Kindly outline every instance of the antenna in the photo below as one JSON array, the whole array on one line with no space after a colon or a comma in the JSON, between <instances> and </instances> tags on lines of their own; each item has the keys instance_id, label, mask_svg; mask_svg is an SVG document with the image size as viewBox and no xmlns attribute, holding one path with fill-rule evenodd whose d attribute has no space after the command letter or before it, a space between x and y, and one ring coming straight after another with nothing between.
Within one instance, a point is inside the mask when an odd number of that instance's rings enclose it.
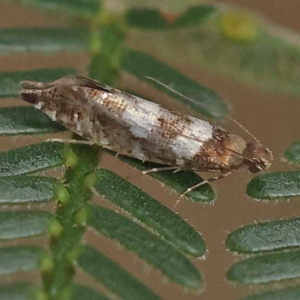
<instances>
[{"instance_id":1,"label":"antenna","mask_svg":"<svg viewBox=\"0 0 300 300\"><path fill-rule=\"evenodd\" d=\"M241 124L236 120L229 116L226 116L226 118L227 118L238 126L242 129L250 136L261 146L262 146L262 145L258 138L256 137L248 130Z\"/></svg>"},{"instance_id":2,"label":"antenna","mask_svg":"<svg viewBox=\"0 0 300 300\"><path fill-rule=\"evenodd\" d=\"M144 78L146 78L153 81L169 90L178 95L188 100L196 105L206 108L203 104L198 102L191 98L177 91L171 87L156 79L152 77L147 76ZM262 145L258 139L253 134L237 121L231 117L230 116L226 116L226 118L227 118L238 126L242 129L250 136L261 146L263 146Z\"/></svg>"}]
</instances>

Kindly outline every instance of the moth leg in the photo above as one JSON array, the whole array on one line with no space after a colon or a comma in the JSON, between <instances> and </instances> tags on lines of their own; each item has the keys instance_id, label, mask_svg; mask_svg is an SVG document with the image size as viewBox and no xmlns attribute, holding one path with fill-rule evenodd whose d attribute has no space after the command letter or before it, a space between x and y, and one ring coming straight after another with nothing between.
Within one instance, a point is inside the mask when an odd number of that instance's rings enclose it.
<instances>
[{"instance_id":1,"label":"moth leg","mask_svg":"<svg viewBox=\"0 0 300 300\"><path fill-rule=\"evenodd\" d=\"M91 145L95 144L93 142L85 140L66 139L60 138L53 138L45 140L48 142L59 142L71 144L78 144Z\"/></svg>"},{"instance_id":2,"label":"moth leg","mask_svg":"<svg viewBox=\"0 0 300 300\"><path fill-rule=\"evenodd\" d=\"M230 170L218 176L212 177L207 179L207 180L200 182L197 184L189 188L182 194L180 196L173 207L174 210L184 196L190 192L196 189L201 186L213 181L215 181L226 177L231 174L232 174L233 170Z\"/></svg>"},{"instance_id":3,"label":"moth leg","mask_svg":"<svg viewBox=\"0 0 300 300\"><path fill-rule=\"evenodd\" d=\"M143 175L151 173L154 173L162 171L166 171L175 170L174 172L182 170L177 167L160 167L158 168L154 168L142 171L142 173ZM127 179L133 178L133 176L127 176ZM139 173L134 176L135 177L139 174L141 173Z\"/></svg>"},{"instance_id":4,"label":"moth leg","mask_svg":"<svg viewBox=\"0 0 300 300\"><path fill-rule=\"evenodd\" d=\"M154 168L147 170L142 171L142 173L143 175L151 173L154 173L162 171L168 171L172 170L176 171L180 171L181 170L177 167L160 167L158 168Z\"/></svg>"}]
</instances>

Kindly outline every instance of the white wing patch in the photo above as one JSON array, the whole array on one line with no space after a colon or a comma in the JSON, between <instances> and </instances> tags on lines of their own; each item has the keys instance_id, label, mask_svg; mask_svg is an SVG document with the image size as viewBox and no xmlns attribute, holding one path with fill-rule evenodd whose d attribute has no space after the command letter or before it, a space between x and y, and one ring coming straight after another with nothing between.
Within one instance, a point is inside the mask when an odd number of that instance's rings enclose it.
<instances>
[{"instance_id":1,"label":"white wing patch","mask_svg":"<svg viewBox=\"0 0 300 300\"><path fill-rule=\"evenodd\" d=\"M191 123L186 126L183 130L182 134L177 136L174 138L175 142L170 145L171 148L178 158L193 159L193 158L201 148L203 144L207 141L212 138L213 132L213 126L205 121L190 117Z\"/></svg>"},{"instance_id":2,"label":"white wing patch","mask_svg":"<svg viewBox=\"0 0 300 300\"><path fill-rule=\"evenodd\" d=\"M129 129L136 138L143 138L147 139L153 127L157 120L157 118L160 114L161 108L158 104L136 97L136 103L132 103L130 107L123 113L122 118L126 123L130 125L130 129Z\"/></svg>"}]
</instances>

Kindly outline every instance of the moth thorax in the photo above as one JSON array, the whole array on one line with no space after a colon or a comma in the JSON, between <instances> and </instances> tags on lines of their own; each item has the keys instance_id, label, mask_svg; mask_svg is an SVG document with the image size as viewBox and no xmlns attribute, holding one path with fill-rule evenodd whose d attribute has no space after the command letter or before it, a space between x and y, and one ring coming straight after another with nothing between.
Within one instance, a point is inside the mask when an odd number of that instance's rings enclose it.
<instances>
[{"instance_id":1,"label":"moth thorax","mask_svg":"<svg viewBox=\"0 0 300 300\"><path fill-rule=\"evenodd\" d=\"M265 148L261 145L257 143L247 143L246 147L243 152L244 159L243 163L248 166L249 171L255 173L259 172L263 170L269 169L272 163L273 159L273 155L271 151L267 148Z\"/></svg>"}]
</instances>

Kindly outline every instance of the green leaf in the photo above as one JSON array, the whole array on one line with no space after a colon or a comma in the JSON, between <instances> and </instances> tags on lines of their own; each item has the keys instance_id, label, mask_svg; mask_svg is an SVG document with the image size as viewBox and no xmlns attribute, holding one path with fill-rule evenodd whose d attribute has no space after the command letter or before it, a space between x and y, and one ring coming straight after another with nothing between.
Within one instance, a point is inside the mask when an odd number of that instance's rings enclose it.
<instances>
[{"instance_id":1,"label":"green leaf","mask_svg":"<svg viewBox=\"0 0 300 300\"><path fill-rule=\"evenodd\" d=\"M81 300L85 299L92 300L108 300L110 299L92 289L89 287L84 286L80 285L76 285L74 288L73 295L71 298L71 300ZM1 300L1 297L0 299Z\"/></svg>"},{"instance_id":2,"label":"green leaf","mask_svg":"<svg viewBox=\"0 0 300 300\"><path fill-rule=\"evenodd\" d=\"M250 295L245 297L239 298L236 300L296 300L300 299L300 287L289 287L291 288L287 288L278 290L270 291L259 294Z\"/></svg>"},{"instance_id":3,"label":"green leaf","mask_svg":"<svg viewBox=\"0 0 300 300\"><path fill-rule=\"evenodd\" d=\"M0 240L13 239L23 237L28 237L38 235L43 233L48 230L49 222L52 215L51 213L44 211L7 211L5 212L0 212Z\"/></svg>"},{"instance_id":4,"label":"green leaf","mask_svg":"<svg viewBox=\"0 0 300 300\"><path fill-rule=\"evenodd\" d=\"M41 134L54 132L65 131L66 129L61 125L57 123L52 121L47 115L31 106L27 106L25 107L10 107L0 108L0 136L26 135L33 134Z\"/></svg>"},{"instance_id":5,"label":"green leaf","mask_svg":"<svg viewBox=\"0 0 300 300\"><path fill-rule=\"evenodd\" d=\"M58 79L59 78L67 75L76 73L76 70L72 68L57 68L55 69L39 69L27 71L5 72L0 72L0 98L17 97L19 93L20 89L20 81L26 80L33 81L50 82Z\"/></svg>"},{"instance_id":6,"label":"green leaf","mask_svg":"<svg viewBox=\"0 0 300 300\"><path fill-rule=\"evenodd\" d=\"M296 251L292 251L280 253L275 253L262 255L245 259L234 264L229 270L227 274L227 278L232 281L236 283L251 284L256 284L269 282L274 281L281 281L287 279L298 278L300 275L300 250Z\"/></svg>"},{"instance_id":7,"label":"green leaf","mask_svg":"<svg viewBox=\"0 0 300 300\"><path fill-rule=\"evenodd\" d=\"M38 291L38 290L34 285L27 283L20 282L10 285L4 286L0 286L0 300L31 300L36 299L35 297Z\"/></svg>"},{"instance_id":8,"label":"green leaf","mask_svg":"<svg viewBox=\"0 0 300 300\"><path fill-rule=\"evenodd\" d=\"M157 233L169 241L177 248L187 253L197 257L202 256L205 252L205 244L200 234L176 214L150 196L143 192L138 188L109 170L101 169L96 171L95 188L97 192L128 212L136 218L150 227Z\"/></svg>"},{"instance_id":9,"label":"green leaf","mask_svg":"<svg viewBox=\"0 0 300 300\"><path fill-rule=\"evenodd\" d=\"M295 142L291 145L288 148L285 152L284 154L284 158L288 160L289 162L296 163L300 163L300 142L298 141L296 142Z\"/></svg>"},{"instance_id":10,"label":"green leaf","mask_svg":"<svg viewBox=\"0 0 300 300\"><path fill-rule=\"evenodd\" d=\"M29 4L38 8L44 9L48 9L58 13L68 13L72 15L76 15L83 16L81 15L93 16L98 14L100 10L101 6L101 0L66 0L62 1L58 0L21 0L25 4Z\"/></svg>"},{"instance_id":11,"label":"green leaf","mask_svg":"<svg viewBox=\"0 0 300 300\"><path fill-rule=\"evenodd\" d=\"M35 269L38 267L44 250L42 248L33 246L19 246L17 247L10 247L0 248L0 275L6 275L11 274L22 271L27 271Z\"/></svg>"},{"instance_id":12,"label":"green leaf","mask_svg":"<svg viewBox=\"0 0 300 300\"><path fill-rule=\"evenodd\" d=\"M28 52L49 53L53 53L63 51L70 51L72 52L86 50L88 44L86 44L89 33L83 29L75 28L0 28L0 54L24 53Z\"/></svg>"},{"instance_id":13,"label":"green leaf","mask_svg":"<svg viewBox=\"0 0 300 300\"><path fill-rule=\"evenodd\" d=\"M256 177L251 180L247 187L247 193L251 198L267 200L271 199L288 198L298 196L300 195L300 171L293 171L289 172L280 172L272 173L261 175Z\"/></svg>"},{"instance_id":14,"label":"green leaf","mask_svg":"<svg viewBox=\"0 0 300 300\"><path fill-rule=\"evenodd\" d=\"M175 190L179 195L185 192L189 188L203 181L203 179L195 173L190 171L183 171L177 172L171 171L151 172L148 175L157 179L168 186ZM213 201L216 197L215 193L213 189L209 184L206 184L188 193L186 197L194 201L198 201L202 203L209 203ZM158 168L163 166L161 165L148 162L143 162L139 160L121 155L117 157L140 170L149 170L153 168ZM184 199L181 200L184 201Z\"/></svg>"},{"instance_id":15,"label":"green leaf","mask_svg":"<svg viewBox=\"0 0 300 300\"><path fill-rule=\"evenodd\" d=\"M15 204L36 202L41 203L46 202L50 200L54 197L54 188L58 181L57 179L49 177L33 176L19 176L15 177L0 177L0 191L1 189L0 198L0 204Z\"/></svg>"},{"instance_id":16,"label":"green leaf","mask_svg":"<svg viewBox=\"0 0 300 300\"><path fill-rule=\"evenodd\" d=\"M180 252L163 240L134 222L125 217L110 210L102 208L99 206L92 206L90 213L89 225L95 228L96 230L110 238L116 240L127 249L133 251L150 264L161 271L162 273L173 281L186 286L194 288L199 288L202 284L202 279L200 274L196 267Z\"/></svg>"},{"instance_id":17,"label":"green leaf","mask_svg":"<svg viewBox=\"0 0 300 300\"><path fill-rule=\"evenodd\" d=\"M56 167L62 165L64 162L65 147L64 144L56 142L46 142L44 143L36 144L0 153L0 177L7 176L12 176L35 172L47 169Z\"/></svg>"},{"instance_id":18,"label":"green leaf","mask_svg":"<svg viewBox=\"0 0 300 300\"><path fill-rule=\"evenodd\" d=\"M162 299L156 295L149 289L129 273L107 257L102 254L95 249L87 246L85 246L84 250L79 258L79 264L83 270L84 270L92 276L98 281L102 283L104 286L122 299L127 300L157 300Z\"/></svg>"},{"instance_id":19,"label":"green leaf","mask_svg":"<svg viewBox=\"0 0 300 300\"><path fill-rule=\"evenodd\" d=\"M145 30L163 30L170 29L171 25L159 10L155 9L133 8L129 8L126 13L125 18L129 26L136 27Z\"/></svg>"},{"instance_id":20,"label":"green leaf","mask_svg":"<svg viewBox=\"0 0 300 300\"><path fill-rule=\"evenodd\" d=\"M214 12L217 10L214 6L206 5L200 5L198 6L191 7L179 16L175 16L175 20L173 22L168 20L161 11L155 9L133 8L128 9L125 16L127 22L130 26L139 28L145 30L165 30L178 28L189 27L195 26L204 20Z\"/></svg>"},{"instance_id":21,"label":"green leaf","mask_svg":"<svg viewBox=\"0 0 300 300\"><path fill-rule=\"evenodd\" d=\"M249 253L267 251L282 249L290 247L300 247L300 218L295 218L288 220L278 220L269 222L265 222L251 225L244 226L234 231L229 234L226 240L226 248L232 251L243 253Z\"/></svg>"},{"instance_id":22,"label":"green leaf","mask_svg":"<svg viewBox=\"0 0 300 300\"><path fill-rule=\"evenodd\" d=\"M128 49L127 48L123 60L123 69L127 72L137 77L141 80L153 85L157 89L161 90L176 99L191 107L202 114L209 117L219 118L224 117L227 113L227 109L225 103L213 91L203 87L195 81L187 77L168 65L163 63L156 59L144 53ZM148 76L156 79L186 96L194 100L196 102L189 101L155 82L146 78Z\"/></svg>"},{"instance_id":23,"label":"green leaf","mask_svg":"<svg viewBox=\"0 0 300 300\"><path fill-rule=\"evenodd\" d=\"M188 27L192 27L197 25L201 22L203 22L206 18L210 16L214 13L218 11L217 7L216 6L208 5L197 5L199 6L194 6L187 9L184 13L179 16L172 25L172 27L176 28Z\"/></svg>"}]
</instances>

